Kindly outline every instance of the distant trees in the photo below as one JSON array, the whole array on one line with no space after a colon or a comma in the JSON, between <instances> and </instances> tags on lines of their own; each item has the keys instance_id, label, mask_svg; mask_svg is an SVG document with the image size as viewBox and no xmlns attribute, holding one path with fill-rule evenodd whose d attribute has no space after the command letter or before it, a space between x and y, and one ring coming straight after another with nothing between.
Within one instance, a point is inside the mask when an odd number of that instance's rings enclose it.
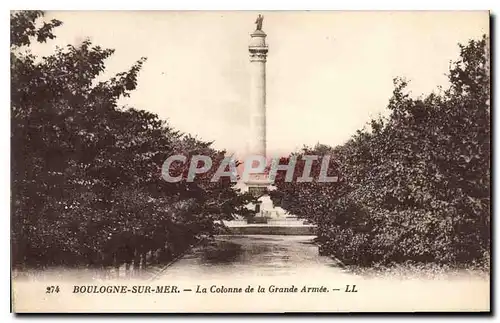
<instances>
[{"instance_id":1,"label":"distant trees","mask_svg":"<svg viewBox=\"0 0 500 323\"><path fill-rule=\"evenodd\" d=\"M322 253L336 256L345 263L366 266L412 261L416 263L440 263L458 266L475 263L488 266L490 254L490 116L489 39L485 37L460 46L460 58L452 64L449 74L450 88L416 99L411 98L405 91L407 81L396 78L394 92L388 106L390 113L388 117L371 120L369 129L360 130L345 144L334 148L320 145L312 148L306 148L297 154L333 154L336 163L331 169L340 174L341 181L337 183L284 183L284 171L277 178L277 189L272 195L286 210L312 221L318 226L318 242Z\"/></svg>"},{"instance_id":2,"label":"distant trees","mask_svg":"<svg viewBox=\"0 0 500 323\"><path fill-rule=\"evenodd\" d=\"M168 183L161 178L161 168L165 159L172 154L194 155L203 154L210 156L216 165L224 158L225 152L211 148L211 143L202 141L174 130L156 115L142 110L120 108L117 102L136 88L138 74L146 59L141 57L129 70L103 82L96 82L96 78L105 68L105 61L115 51L96 46L87 40L77 46L69 45L46 57L37 57L28 50L33 41L43 42L54 38L53 29L63 24L59 21L42 22L42 11L23 11L11 13L11 77L12 253L14 266L76 265L117 266L125 263L136 267L145 265L147 255L157 260L168 260L202 237L211 235L218 230L218 220L231 218L235 213L245 213L244 206L251 200L248 195L240 194L228 179L213 183L206 179L209 174L196 177L194 182ZM187 163L179 166L182 173L187 171Z\"/></svg>"}]
</instances>

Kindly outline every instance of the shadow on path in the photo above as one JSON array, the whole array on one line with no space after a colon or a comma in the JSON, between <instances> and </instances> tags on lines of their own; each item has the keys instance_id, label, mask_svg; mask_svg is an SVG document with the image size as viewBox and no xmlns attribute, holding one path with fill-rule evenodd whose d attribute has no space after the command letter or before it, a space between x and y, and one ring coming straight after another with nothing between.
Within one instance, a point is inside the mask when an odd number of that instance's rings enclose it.
<instances>
[{"instance_id":1,"label":"shadow on path","mask_svg":"<svg viewBox=\"0 0 500 323\"><path fill-rule=\"evenodd\" d=\"M334 267L335 262L328 257L319 256L317 247L313 242L314 236L293 236L259 235L244 236L238 235L228 235L224 236L217 236L215 240L198 246L178 261L167 268L162 276L183 277L189 276L194 277L221 276L225 277L242 275L263 276L284 276L297 274L310 269L318 268L325 269ZM340 271L339 267L334 269Z\"/></svg>"}]
</instances>

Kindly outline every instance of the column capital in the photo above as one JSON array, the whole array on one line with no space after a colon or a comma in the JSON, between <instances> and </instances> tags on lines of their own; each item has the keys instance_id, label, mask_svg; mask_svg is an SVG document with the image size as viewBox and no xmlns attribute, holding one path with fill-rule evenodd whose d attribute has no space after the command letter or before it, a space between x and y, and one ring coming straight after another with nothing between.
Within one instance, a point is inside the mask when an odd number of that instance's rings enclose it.
<instances>
[{"instance_id":1,"label":"column capital","mask_svg":"<svg viewBox=\"0 0 500 323\"><path fill-rule=\"evenodd\" d=\"M250 53L250 61L253 62L266 62L267 60L267 54L259 53Z\"/></svg>"},{"instance_id":2,"label":"column capital","mask_svg":"<svg viewBox=\"0 0 500 323\"><path fill-rule=\"evenodd\" d=\"M251 35L251 39L248 47L250 54L250 61L256 61L265 62L267 57L268 49L265 39L267 35L261 30L255 30Z\"/></svg>"},{"instance_id":3,"label":"column capital","mask_svg":"<svg viewBox=\"0 0 500 323\"><path fill-rule=\"evenodd\" d=\"M249 46L249 49L250 61L257 61L266 62L267 55L268 51L268 49L267 45L263 45L265 46Z\"/></svg>"}]
</instances>

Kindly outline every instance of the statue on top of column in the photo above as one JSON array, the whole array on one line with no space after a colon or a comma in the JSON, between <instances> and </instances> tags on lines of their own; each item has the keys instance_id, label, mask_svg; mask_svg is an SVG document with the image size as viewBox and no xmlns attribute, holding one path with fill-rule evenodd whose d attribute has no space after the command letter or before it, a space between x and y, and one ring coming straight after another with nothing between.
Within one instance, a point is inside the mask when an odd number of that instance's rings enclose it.
<instances>
[{"instance_id":1,"label":"statue on top of column","mask_svg":"<svg viewBox=\"0 0 500 323\"><path fill-rule=\"evenodd\" d=\"M260 14L259 14L255 22L256 26L257 24L256 30L262 30L262 25L264 17Z\"/></svg>"}]
</instances>

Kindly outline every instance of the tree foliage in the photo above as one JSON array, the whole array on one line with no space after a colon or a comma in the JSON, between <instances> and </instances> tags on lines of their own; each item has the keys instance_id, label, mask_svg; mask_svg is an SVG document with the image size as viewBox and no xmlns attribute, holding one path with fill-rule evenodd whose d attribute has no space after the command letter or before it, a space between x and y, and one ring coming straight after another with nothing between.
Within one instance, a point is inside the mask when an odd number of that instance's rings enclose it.
<instances>
[{"instance_id":1,"label":"tree foliage","mask_svg":"<svg viewBox=\"0 0 500 323\"><path fill-rule=\"evenodd\" d=\"M43 22L43 11L23 11L11 13L11 98L12 230L13 264L33 266L85 264L99 266L129 264L144 265L147 256L167 261L202 237L210 236L218 230L221 219L231 219L251 198L238 192L230 181L209 182L206 175L196 177L194 182L169 183L161 178L161 167L166 158L174 153L189 156L202 153L213 158L215 166L222 161L225 152L211 148L211 144L176 131L154 114L146 111L120 107L117 100L136 89L138 74L146 59L141 57L128 71L118 74L106 81L97 82L96 78L105 70L105 61L115 51L97 46L86 40L77 46L69 45L46 57L37 57L29 51L31 42L43 42L54 38L53 29L61 25L60 21ZM180 165L182 172L187 172L188 164Z\"/></svg>"},{"instance_id":2,"label":"tree foliage","mask_svg":"<svg viewBox=\"0 0 500 323\"><path fill-rule=\"evenodd\" d=\"M450 88L418 98L412 98L406 90L407 80L396 79L393 95L389 102L389 117L372 119L368 128L357 131L347 143L333 148L321 145L305 149L297 154L327 154L335 156L335 168L342 180L337 183L284 183L282 172L277 179L277 189L272 195L290 212L309 219L317 225L319 245L322 253L336 256L347 264L367 266L412 261L422 263L434 262L459 266L474 263L486 264L489 260L490 246L490 92L488 38L484 37L460 46L460 58L451 65L449 74Z\"/></svg>"}]
</instances>

